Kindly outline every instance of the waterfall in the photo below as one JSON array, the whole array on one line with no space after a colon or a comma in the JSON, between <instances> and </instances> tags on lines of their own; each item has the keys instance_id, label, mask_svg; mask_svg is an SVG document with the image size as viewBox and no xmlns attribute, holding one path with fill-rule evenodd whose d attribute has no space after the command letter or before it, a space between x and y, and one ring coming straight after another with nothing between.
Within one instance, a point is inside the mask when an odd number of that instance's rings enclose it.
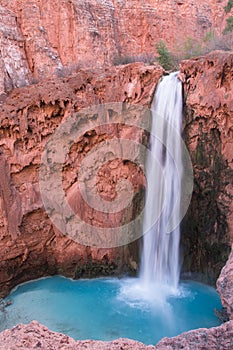
<instances>
[{"instance_id":1,"label":"waterfall","mask_svg":"<svg viewBox=\"0 0 233 350\"><path fill-rule=\"evenodd\" d=\"M164 77L158 86L152 106L152 124L150 140L150 150L156 162L147 161L146 168L147 182L152 186L147 186L146 197L150 204L145 210L143 227L144 227L143 247L140 274L140 283L148 290L152 288L161 290L161 286L165 286L171 290L177 290L179 279L179 243L180 237L179 218L181 191L182 157L181 138L180 134L182 125L182 83L177 79L177 72ZM157 212L157 220L153 224L153 218Z\"/></svg>"}]
</instances>

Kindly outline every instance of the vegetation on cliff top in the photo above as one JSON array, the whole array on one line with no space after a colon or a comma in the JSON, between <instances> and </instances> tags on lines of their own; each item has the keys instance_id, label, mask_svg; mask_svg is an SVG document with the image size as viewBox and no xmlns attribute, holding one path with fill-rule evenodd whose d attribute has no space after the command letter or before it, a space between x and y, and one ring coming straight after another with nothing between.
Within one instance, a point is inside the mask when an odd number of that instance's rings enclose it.
<instances>
[{"instance_id":1,"label":"vegetation on cliff top","mask_svg":"<svg viewBox=\"0 0 233 350\"><path fill-rule=\"evenodd\" d=\"M233 31L233 16L231 16L226 20L227 22L225 29L224 28L223 33L224 35L228 33ZM228 13L230 12L233 7L233 0L229 0L227 5L224 8L225 12Z\"/></svg>"},{"instance_id":2,"label":"vegetation on cliff top","mask_svg":"<svg viewBox=\"0 0 233 350\"><path fill-rule=\"evenodd\" d=\"M223 32L223 34L227 34L228 32L232 32L233 30L233 16L230 16L227 20L227 24Z\"/></svg>"},{"instance_id":3,"label":"vegetation on cliff top","mask_svg":"<svg viewBox=\"0 0 233 350\"><path fill-rule=\"evenodd\" d=\"M228 13L230 12L233 6L233 0L229 0L228 3L224 8L225 12Z\"/></svg>"},{"instance_id":4,"label":"vegetation on cliff top","mask_svg":"<svg viewBox=\"0 0 233 350\"><path fill-rule=\"evenodd\" d=\"M173 51L169 51L165 42L161 40L154 45L156 49L155 53L145 53L133 56L118 56L113 59L113 64L116 65L126 64L134 62L143 62L148 64L152 64L157 61L165 70L175 70L179 69L179 62L185 59L189 59L193 57L197 57L208 53L215 50L219 50L230 51L233 46L233 36L231 32L233 31L233 15L227 19L227 26L223 32L224 35L218 36L215 32L211 31L207 32L201 41L199 41L191 37L187 37L181 44L175 46Z\"/></svg>"}]
</instances>

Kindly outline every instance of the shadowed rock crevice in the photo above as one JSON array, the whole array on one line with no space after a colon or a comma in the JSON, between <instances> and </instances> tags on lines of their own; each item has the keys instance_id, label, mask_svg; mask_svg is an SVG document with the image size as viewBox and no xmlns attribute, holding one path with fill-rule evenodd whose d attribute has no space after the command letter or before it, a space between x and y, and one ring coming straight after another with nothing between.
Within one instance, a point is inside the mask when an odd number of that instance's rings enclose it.
<instances>
[{"instance_id":1,"label":"shadowed rock crevice","mask_svg":"<svg viewBox=\"0 0 233 350\"><path fill-rule=\"evenodd\" d=\"M194 173L194 189L191 204L182 225L181 241L183 249L183 272L188 272L193 278L197 278L209 283L215 283L217 278L229 255L233 234L232 180L233 174L232 136L233 124L232 115L233 111L232 94L232 71L233 57L232 53L224 53L219 51L200 58L181 62L181 78L184 83L184 92L185 102L183 135L192 160Z\"/></svg>"}]
</instances>

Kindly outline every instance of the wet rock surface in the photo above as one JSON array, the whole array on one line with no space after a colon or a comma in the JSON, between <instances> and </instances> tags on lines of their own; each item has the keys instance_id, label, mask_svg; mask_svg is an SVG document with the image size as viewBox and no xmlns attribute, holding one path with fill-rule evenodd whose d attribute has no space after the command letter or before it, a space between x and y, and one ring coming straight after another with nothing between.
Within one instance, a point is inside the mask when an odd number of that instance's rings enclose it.
<instances>
[{"instance_id":1,"label":"wet rock surface","mask_svg":"<svg viewBox=\"0 0 233 350\"><path fill-rule=\"evenodd\" d=\"M182 224L182 242L184 250L184 271L198 272L200 278L207 282L214 283L226 261L229 254L233 236L233 203L232 199L233 189L232 185L233 169L233 93L233 57L232 53L217 51L199 58L181 62L181 78L184 83L184 95L185 103L183 135L192 160L194 173L194 189L191 204L185 219Z\"/></svg>"}]
</instances>

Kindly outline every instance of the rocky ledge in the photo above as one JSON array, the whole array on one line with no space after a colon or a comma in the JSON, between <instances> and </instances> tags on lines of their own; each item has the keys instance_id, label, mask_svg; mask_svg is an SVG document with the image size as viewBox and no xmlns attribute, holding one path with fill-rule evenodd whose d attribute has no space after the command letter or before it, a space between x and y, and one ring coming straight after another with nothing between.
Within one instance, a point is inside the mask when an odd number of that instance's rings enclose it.
<instances>
[{"instance_id":1,"label":"rocky ledge","mask_svg":"<svg viewBox=\"0 0 233 350\"><path fill-rule=\"evenodd\" d=\"M222 270L220 275L217 281L217 289L221 297L221 300L223 305L226 309L228 315L231 320L233 319L233 249L226 264Z\"/></svg>"},{"instance_id":2,"label":"rocky ledge","mask_svg":"<svg viewBox=\"0 0 233 350\"><path fill-rule=\"evenodd\" d=\"M204 349L229 350L233 348L233 321L228 322L219 327L208 329L200 329L184 333L174 338L164 338L155 346L148 346L136 341L128 339L118 339L111 342L95 341L91 340L77 341L65 335L51 331L47 328L36 321L32 321L29 325L19 325L10 330L6 330L0 334L0 350L28 349L29 350L39 348L49 350L63 350L67 349L74 350L78 349L83 350L110 350L157 350Z\"/></svg>"}]
</instances>

